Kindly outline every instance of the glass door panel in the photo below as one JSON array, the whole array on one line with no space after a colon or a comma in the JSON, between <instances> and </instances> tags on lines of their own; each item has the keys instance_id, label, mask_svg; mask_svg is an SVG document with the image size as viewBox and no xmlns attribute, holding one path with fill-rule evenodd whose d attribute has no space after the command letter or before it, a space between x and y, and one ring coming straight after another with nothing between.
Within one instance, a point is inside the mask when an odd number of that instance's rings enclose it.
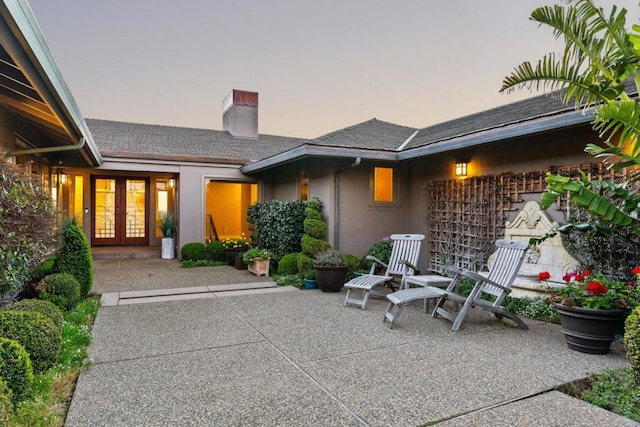
<instances>
[{"instance_id":1,"label":"glass door panel","mask_svg":"<svg viewBox=\"0 0 640 427\"><path fill-rule=\"evenodd\" d=\"M126 200L125 213L126 219L125 238L144 238L146 235L146 180L136 180L126 179Z\"/></svg>"},{"instance_id":2,"label":"glass door panel","mask_svg":"<svg viewBox=\"0 0 640 427\"><path fill-rule=\"evenodd\" d=\"M95 183L95 216L94 239L116 239L116 179L110 179L96 178Z\"/></svg>"}]
</instances>

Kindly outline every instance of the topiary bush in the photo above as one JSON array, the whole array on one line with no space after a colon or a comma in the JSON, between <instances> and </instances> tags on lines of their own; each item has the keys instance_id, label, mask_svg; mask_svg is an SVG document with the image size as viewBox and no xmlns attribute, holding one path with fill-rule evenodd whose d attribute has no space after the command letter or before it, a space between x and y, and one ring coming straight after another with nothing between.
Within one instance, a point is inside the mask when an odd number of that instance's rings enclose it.
<instances>
[{"instance_id":1,"label":"topiary bush","mask_svg":"<svg viewBox=\"0 0 640 427\"><path fill-rule=\"evenodd\" d=\"M25 349L29 355L35 373L43 372L54 365L57 361L61 344L61 336L60 332L49 318L43 314L29 311L24 311L2 310L0 313L0 336L18 341Z\"/></svg>"},{"instance_id":2,"label":"topiary bush","mask_svg":"<svg viewBox=\"0 0 640 427\"><path fill-rule=\"evenodd\" d=\"M327 226L325 222L320 219L314 219L308 218L303 221L304 232L308 235L314 238L319 239L325 239L327 230Z\"/></svg>"},{"instance_id":3,"label":"topiary bush","mask_svg":"<svg viewBox=\"0 0 640 427\"><path fill-rule=\"evenodd\" d=\"M33 283L37 283L41 281L45 277L55 273L55 257L51 257L46 259L36 266L33 271L31 275L31 280Z\"/></svg>"},{"instance_id":4,"label":"topiary bush","mask_svg":"<svg viewBox=\"0 0 640 427\"><path fill-rule=\"evenodd\" d=\"M314 259L306 255L301 253L298 257L297 263L298 271L300 274L304 274L308 271L312 269L314 264Z\"/></svg>"},{"instance_id":5,"label":"topiary bush","mask_svg":"<svg viewBox=\"0 0 640 427\"><path fill-rule=\"evenodd\" d=\"M214 240L206 245L206 254L211 260L216 261L225 261L224 248L224 244L220 241L216 241Z\"/></svg>"},{"instance_id":6,"label":"topiary bush","mask_svg":"<svg viewBox=\"0 0 640 427\"><path fill-rule=\"evenodd\" d=\"M184 245L181 250L181 256L183 260L193 261L204 260L206 259L207 247L204 243L200 242L191 242Z\"/></svg>"},{"instance_id":7,"label":"topiary bush","mask_svg":"<svg viewBox=\"0 0 640 427\"><path fill-rule=\"evenodd\" d=\"M305 218L307 219L322 220L322 212L310 207L306 207L308 208L305 208Z\"/></svg>"},{"instance_id":8,"label":"topiary bush","mask_svg":"<svg viewBox=\"0 0 640 427\"><path fill-rule=\"evenodd\" d=\"M625 344L627 358L629 359L633 370L636 383L640 386L640 306L635 308L627 318L625 322L624 344Z\"/></svg>"},{"instance_id":9,"label":"topiary bush","mask_svg":"<svg viewBox=\"0 0 640 427\"><path fill-rule=\"evenodd\" d=\"M12 390L8 387L7 383L0 377L0 426L8 426L13 416L13 394Z\"/></svg>"},{"instance_id":10,"label":"topiary bush","mask_svg":"<svg viewBox=\"0 0 640 427\"><path fill-rule=\"evenodd\" d=\"M81 299L81 286L74 276L68 273L55 273L44 278L38 286L42 291L40 295L41 299L48 301L56 305L62 310L71 310Z\"/></svg>"},{"instance_id":11,"label":"topiary bush","mask_svg":"<svg viewBox=\"0 0 640 427\"><path fill-rule=\"evenodd\" d=\"M42 261L45 257L55 246L55 219L56 211L49 194L37 184L32 182L32 177L21 168L5 160L5 156L0 156L0 306L4 305L15 298L29 282L31 273L34 267Z\"/></svg>"},{"instance_id":12,"label":"topiary bush","mask_svg":"<svg viewBox=\"0 0 640 427\"><path fill-rule=\"evenodd\" d=\"M61 332L64 320L61 310L54 304L48 301L35 299L26 299L11 304L6 307L7 310L18 310L38 312L48 317Z\"/></svg>"},{"instance_id":13,"label":"topiary bush","mask_svg":"<svg viewBox=\"0 0 640 427\"><path fill-rule=\"evenodd\" d=\"M331 245L327 242L323 240L312 237L306 234L301 237L301 243L302 251L305 255L313 257L319 253L331 248Z\"/></svg>"},{"instance_id":14,"label":"topiary bush","mask_svg":"<svg viewBox=\"0 0 640 427\"><path fill-rule=\"evenodd\" d=\"M280 260L278 264L278 273L282 275L290 275L298 273L298 259L299 253L291 253L283 256Z\"/></svg>"},{"instance_id":15,"label":"topiary bush","mask_svg":"<svg viewBox=\"0 0 640 427\"><path fill-rule=\"evenodd\" d=\"M90 245L82 229L74 217L63 222L62 243L61 247L55 260L55 271L58 273L68 273L73 275L77 280L80 285L80 294L81 298L86 297L92 289L93 279L93 265Z\"/></svg>"},{"instance_id":16,"label":"topiary bush","mask_svg":"<svg viewBox=\"0 0 640 427\"><path fill-rule=\"evenodd\" d=\"M29 396L34 380L32 364L27 350L17 340L0 337L0 379L4 380L11 392L12 396L12 401L14 404L23 400Z\"/></svg>"}]
</instances>

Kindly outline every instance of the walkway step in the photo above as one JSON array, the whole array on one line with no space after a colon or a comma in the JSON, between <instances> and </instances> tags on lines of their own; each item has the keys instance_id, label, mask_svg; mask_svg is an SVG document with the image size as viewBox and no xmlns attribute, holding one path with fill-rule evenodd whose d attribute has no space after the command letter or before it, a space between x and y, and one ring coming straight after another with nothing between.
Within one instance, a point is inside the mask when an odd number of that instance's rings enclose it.
<instances>
[{"instance_id":1,"label":"walkway step","mask_svg":"<svg viewBox=\"0 0 640 427\"><path fill-rule=\"evenodd\" d=\"M244 295L297 290L296 288L290 287L280 287L274 282L255 282L236 284L203 286L184 288L160 289L137 291L131 291L107 293L102 294L101 299L101 303L102 307L157 302L184 300Z\"/></svg>"}]
</instances>

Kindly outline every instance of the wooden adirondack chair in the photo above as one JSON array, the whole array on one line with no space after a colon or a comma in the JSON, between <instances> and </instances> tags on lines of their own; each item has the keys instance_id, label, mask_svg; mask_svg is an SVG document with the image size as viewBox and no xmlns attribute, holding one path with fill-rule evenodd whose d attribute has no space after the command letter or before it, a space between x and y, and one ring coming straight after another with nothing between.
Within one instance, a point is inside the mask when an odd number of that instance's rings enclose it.
<instances>
[{"instance_id":1,"label":"wooden adirondack chair","mask_svg":"<svg viewBox=\"0 0 640 427\"><path fill-rule=\"evenodd\" d=\"M529 244L522 241L499 240L494 244L498 247L495 261L487 276L470 271L456 271L456 275L446 290L432 288L442 295L432 313L432 317L442 316L453 322L452 330L457 331L470 308L475 307L490 311L498 318L506 317L512 320L522 329L528 329L527 325L517 316L501 306L504 297L511 292L511 287L524 260ZM476 282L469 296L465 297L457 293L458 282L464 277L471 279ZM457 313L448 311L443 307L447 300L454 302L454 307L462 303L462 307ZM491 302L480 298L486 293L495 297L495 301Z\"/></svg>"},{"instance_id":2,"label":"wooden adirondack chair","mask_svg":"<svg viewBox=\"0 0 640 427\"><path fill-rule=\"evenodd\" d=\"M351 305L355 305L365 309L370 295L375 287L380 287L396 278L400 278L400 283L399 287L404 287L404 278L417 272L416 266L420 252L421 244L426 236L419 234L394 234L390 236L393 243L392 250L388 265L373 256L367 256L367 259L374 261L369 274L354 278L344 285L348 291L345 299L344 306ZM380 265L387 268L385 275L374 275L376 265ZM352 294L361 291L361 298L356 298Z\"/></svg>"}]
</instances>

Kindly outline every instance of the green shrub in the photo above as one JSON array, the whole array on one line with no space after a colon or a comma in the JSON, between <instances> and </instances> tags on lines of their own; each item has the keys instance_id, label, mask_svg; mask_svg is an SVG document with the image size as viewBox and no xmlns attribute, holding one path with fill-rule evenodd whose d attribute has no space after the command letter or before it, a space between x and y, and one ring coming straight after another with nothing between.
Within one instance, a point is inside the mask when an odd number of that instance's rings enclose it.
<instances>
[{"instance_id":1,"label":"green shrub","mask_svg":"<svg viewBox=\"0 0 640 427\"><path fill-rule=\"evenodd\" d=\"M28 351L17 340L0 337L0 379L4 380L12 393L12 401L16 403L25 399L30 393L34 379L32 365Z\"/></svg>"},{"instance_id":2,"label":"green shrub","mask_svg":"<svg viewBox=\"0 0 640 427\"><path fill-rule=\"evenodd\" d=\"M0 336L18 341L25 349L30 357L34 372L39 373L44 371L54 365L57 361L61 344L61 333L49 318L39 312L3 310L0 313Z\"/></svg>"},{"instance_id":3,"label":"green shrub","mask_svg":"<svg viewBox=\"0 0 640 427\"><path fill-rule=\"evenodd\" d=\"M629 359L632 367L637 384L640 386L640 306L635 308L627 318L625 322L625 327L624 340L627 358Z\"/></svg>"},{"instance_id":4,"label":"green shrub","mask_svg":"<svg viewBox=\"0 0 640 427\"><path fill-rule=\"evenodd\" d=\"M304 285L303 277L298 274L293 274L289 275L282 275L276 280L277 286L293 286L297 288L302 289Z\"/></svg>"},{"instance_id":5,"label":"green shrub","mask_svg":"<svg viewBox=\"0 0 640 427\"><path fill-rule=\"evenodd\" d=\"M34 284L40 282L43 278L47 276L55 273L55 257L46 259L38 265L36 266L31 275L31 280Z\"/></svg>"},{"instance_id":6,"label":"green shrub","mask_svg":"<svg viewBox=\"0 0 640 427\"><path fill-rule=\"evenodd\" d=\"M216 241L214 240L206 245L206 253L211 260L216 261L225 261L224 248L224 244L220 241Z\"/></svg>"},{"instance_id":7,"label":"green shrub","mask_svg":"<svg viewBox=\"0 0 640 427\"><path fill-rule=\"evenodd\" d=\"M55 220L56 210L48 193L39 185L32 182L32 177L18 166L7 161L4 156L0 156L0 306L12 301L30 281L31 272L55 246Z\"/></svg>"},{"instance_id":8,"label":"green shrub","mask_svg":"<svg viewBox=\"0 0 640 427\"><path fill-rule=\"evenodd\" d=\"M371 267L374 262L365 258L370 255L375 257L384 263L388 263L392 250L392 244L390 240L383 240L373 244L366 253L362 260L362 264L363 268L369 271Z\"/></svg>"},{"instance_id":9,"label":"green shrub","mask_svg":"<svg viewBox=\"0 0 640 427\"><path fill-rule=\"evenodd\" d=\"M591 404L623 416L640 423L640 392L632 369L626 368L620 369L607 369L595 375L590 388L583 392L581 399Z\"/></svg>"},{"instance_id":10,"label":"green shrub","mask_svg":"<svg viewBox=\"0 0 640 427\"><path fill-rule=\"evenodd\" d=\"M191 242L184 245L181 250L181 255L183 260L195 261L202 260L206 260L207 247L204 243L200 242Z\"/></svg>"},{"instance_id":11,"label":"green shrub","mask_svg":"<svg viewBox=\"0 0 640 427\"><path fill-rule=\"evenodd\" d=\"M4 426L8 425L13 416L13 393L5 381L0 377L0 426Z\"/></svg>"},{"instance_id":12,"label":"green shrub","mask_svg":"<svg viewBox=\"0 0 640 427\"><path fill-rule=\"evenodd\" d=\"M316 210L312 208L307 207L305 210L305 215L306 219L322 220L323 219L322 212Z\"/></svg>"},{"instance_id":13,"label":"green shrub","mask_svg":"<svg viewBox=\"0 0 640 427\"><path fill-rule=\"evenodd\" d=\"M299 253L291 253L283 256L280 260L278 264L278 273L282 275L289 275L298 273L298 259Z\"/></svg>"},{"instance_id":14,"label":"green shrub","mask_svg":"<svg viewBox=\"0 0 640 427\"><path fill-rule=\"evenodd\" d=\"M64 221L63 228L62 244L55 261L55 271L59 273L68 273L73 275L77 280L80 285L80 296L83 298L87 296L92 289L93 279L93 265L90 245L80 225L78 225L74 218Z\"/></svg>"},{"instance_id":15,"label":"green shrub","mask_svg":"<svg viewBox=\"0 0 640 427\"><path fill-rule=\"evenodd\" d=\"M327 226L325 222L321 220L316 219L312 219L306 218L303 223L304 228L304 232L308 235L317 239L325 239L327 230Z\"/></svg>"},{"instance_id":16,"label":"green shrub","mask_svg":"<svg viewBox=\"0 0 640 427\"><path fill-rule=\"evenodd\" d=\"M506 296L502 304L510 311L517 315L553 323L559 323L559 316L553 305L548 303L546 297L527 298L529 297L515 298L510 296Z\"/></svg>"},{"instance_id":17,"label":"green shrub","mask_svg":"<svg viewBox=\"0 0 640 427\"><path fill-rule=\"evenodd\" d=\"M322 202L317 198L313 198L313 199L306 202L306 208L308 208L314 210L314 211L322 213Z\"/></svg>"},{"instance_id":18,"label":"green shrub","mask_svg":"<svg viewBox=\"0 0 640 427\"><path fill-rule=\"evenodd\" d=\"M360 260L356 255L350 254L345 254L345 259L347 266L347 277L349 280L354 277L353 276L356 271L360 269Z\"/></svg>"},{"instance_id":19,"label":"green shrub","mask_svg":"<svg viewBox=\"0 0 640 427\"><path fill-rule=\"evenodd\" d=\"M314 262L313 258L310 257L304 254L299 254L297 262L297 266L299 274L304 274L311 269L313 269Z\"/></svg>"},{"instance_id":20,"label":"green shrub","mask_svg":"<svg viewBox=\"0 0 640 427\"><path fill-rule=\"evenodd\" d=\"M70 310L80 301L81 295L80 284L73 275L66 273L55 273L44 278L39 286L43 291L40 296L41 299L46 300L56 305L63 310ZM50 295L60 298L51 298Z\"/></svg>"},{"instance_id":21,"label":"green shrub","mask_svg":"<svg viewBox=\"0 0 640 427\"><path fill-rule=\"evenodd\" d=\"M276 200L264 203L257 203L249 207L247 213L248 221L250 225L252 246L268 250L274 253L276 259L279 259L286 254L301 251L300 240L304 231L303 224L305 217L305 203L300 200L284 202Z\"/></svg>"},{"instance_id":22,"label":"green shrub","mask_svg":"<svg viewBox=\"0 0 640 427\"><path fill-rule=\"evenodd\" d=\"M302 251L305 255L313 257L319 253L331 248L331 245L327 242L323 240L314 238L306 234L302 236L301 241Z\"/></svg>"},{"instance_id":23,"label":"green shrub","mask_svg":"<svg viewBox=\"0 0 640 427\"><path fill-rule=\"evenodd\" d=\"M11 310L18 310L39 312L39 313L43 314L49 318L60 331L63 325L64 319L61 310L54 304L48 301L33 299L25 299L7 306L6 309Z\"/></svg>"}]
</instances>

